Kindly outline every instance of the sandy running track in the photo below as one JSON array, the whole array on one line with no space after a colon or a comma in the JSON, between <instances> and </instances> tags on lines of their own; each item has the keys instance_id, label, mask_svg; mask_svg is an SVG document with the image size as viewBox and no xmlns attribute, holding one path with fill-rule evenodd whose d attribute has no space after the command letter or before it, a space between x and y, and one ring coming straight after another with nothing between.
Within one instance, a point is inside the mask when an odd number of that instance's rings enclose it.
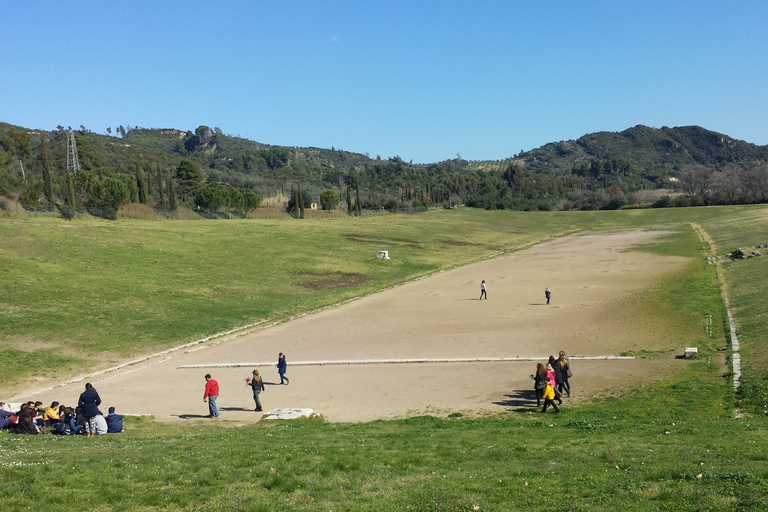
<instances>
[{"instance_id":1,"label":"sandy running track","mask_svg":"<svg viewBox=\"0 0 768 512\"><path fill-rule=\"evenodd\" d=\"M544 357L562 350L574 356L615 355L627 350L681 348L686 344L656 324L650 333L633 312L634 297L686 263L687 259L654 255L625 249L652 242L660 233L630 230L611 233L582 233L543 243L534 247L425 278L337 307L214 345L201 345L90 378L103 400L102 409L115 405L119 413L152 414L160 421L195 421L207 415L207 405L202 402L205 373L211 373L220 384L221 420L244 425L260 419L244 381L253 368L178 369L179 365L219 364L276 361L278 352L286 352L291 383L280 387L276 367L260 367L268 387L261 396L265 410L282 407L308 407L333 422L354 422L457 411L467 414L493 412L532 404L532 382L528 377L536 362L494 362L311 366L291 366L291 361L435 358L518 357ZM685 361L670 359L659 360L607 361L573 361L573 403L593 393L667 375ZM84 381L46 391L29 398L75 405ZM486 279L489 300L479 300L481 279ZM545 306L544 288L552 288L552 305Z\"/></svg>"}]
</instances>

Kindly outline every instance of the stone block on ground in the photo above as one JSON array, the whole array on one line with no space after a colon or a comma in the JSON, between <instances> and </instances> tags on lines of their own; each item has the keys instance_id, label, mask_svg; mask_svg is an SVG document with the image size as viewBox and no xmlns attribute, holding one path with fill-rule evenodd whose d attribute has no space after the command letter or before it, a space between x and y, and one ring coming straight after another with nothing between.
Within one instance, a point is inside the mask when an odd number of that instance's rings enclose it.
<instances>
[{"instance_id":1,"label":"stone block on ground","mask_svg":"<svg viewBox=\"0 0 768 512\"><path fill-rule=\"evenodd\" d=\"M265 413L262 419L295 419L303 417L308 417L312 415L314 411L308 408L280 408L276 409L273 409Z\"/></svg>"}]
</instances>

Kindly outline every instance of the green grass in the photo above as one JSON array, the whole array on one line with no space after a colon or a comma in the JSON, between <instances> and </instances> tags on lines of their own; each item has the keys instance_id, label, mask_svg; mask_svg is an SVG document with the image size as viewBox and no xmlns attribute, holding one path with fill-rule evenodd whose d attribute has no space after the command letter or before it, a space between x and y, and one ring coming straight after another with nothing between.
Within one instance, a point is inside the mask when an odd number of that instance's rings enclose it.
<instances>
[{"instance_id":1,"label":"green grass","mask_svg":"<svg viewBox=\"0 0 768 512\"><path fill-rule=\"evenodd\" d=\"M739 404L746 413L761 415L768 415L768 352L766 348L768 341L768 261L768 248L757 249L765 256L723 263L722 267L724 277L729 289L730 306L736 319L742 360L742 384L739 395ZM716 241L720 256L739 247L751 247L768 244L768 215L765 209L755 208L717 218L704 223L704 227Z\"/></svg>"},{"instance_id":2,"label":"green grass","mask_svg":"<svg viewBox=\"0 0 768 512\"><path fill-rule=\"evenodd\" d=\"M159 424L148 418L127 419L128 432L94 439L0 434L0 499L5 510L36 509L51 499L96 510L454 510L671 510L760 510L768 506L768 418L762 411L766 364L763 348L767 330L766 259L757 258L723 265L739 326L748 392L736 396L716 348L725 344L725 319L714 267L706 265L704 247L688 224L700 223L721 248L768 236L767 208L729 207L620 212L530 213L459 211L346 220L119 223L0 220L1 365L11 356L14 369L46 354L43 365L78 365L87 349L112 349L116 358L262 318L278 318L560 234L579 230L642 227L677 231L640 250L693 258L683 270L636 298L634 324L652 329L651 319L667 324L675 322L682 338L697 343L703 356L672 377L627 391L611 391L585 405L547 416L522 407L491 418L426 417L362 424L326 424L321 421L267 422L238 429L204 422ZM351 288L318 290L296 286L300 279L339 272L363 274L372 280ZM704 336L703 315L716 314L714 337ZM395 260L389 265L372 259L378 249L389 249ZM668 348L636 351L638 357L669 357ZM14 344L29 339L37 347L26 356ZM124 322L150 339L127 336L120 331ZM733 415L737 403L745 414L738 420ZM49 275L34 272L49 265ZM71 326L80 315L89 319ZM477 245L445 244L446 240ZM194 325L176 321L181 315Z\"/></svg>"},{"instance_id":3,"label":"green grass","mask_svg":"<svg viewBox=\"0 0 768 512\"><path fill-rule=\"evenodd\" d=\"M755 510L768 504L768 458L765 454L767 419L733 420L720 383L711 377L718 365L701 361L674 380L650 386L625 396L553 415L520 411L497 417L474 419L450 419L425 416L396 421L361 424L329 424L311 420L265 424L237 429L208 424L158 425L147 419L128 419L128 432L96 439L0 435L0 499L11 510L35 507L53 493L63 502L77 502L79 507L106 510L469 510L551 510L555 507L576 510Z\"/></svg>"}]
</instances>

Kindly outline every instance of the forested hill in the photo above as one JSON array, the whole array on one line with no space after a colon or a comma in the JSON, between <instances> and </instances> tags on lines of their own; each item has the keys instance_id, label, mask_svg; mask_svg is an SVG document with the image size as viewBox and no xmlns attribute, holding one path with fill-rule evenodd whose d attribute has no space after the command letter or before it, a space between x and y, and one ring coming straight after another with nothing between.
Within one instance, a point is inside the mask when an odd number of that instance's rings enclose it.
<instances>
[{"instance_id":1,"label":"forested hill","mask_svg":"<svg viewBox=\"0 0 768 512\"><path fill-rule=\"evenodd\" d=\"M470 162L460 158L416 165L396 157L383 158L337 149L273 146L222 133L221 129L199 126L195 131L117 127L102 135L82 127L74 132L82 169L68 185L66 162L69 131L61 126L47 132L0 123L0 196L21 197L30 208L36 203L58 204L75 195L72 204L85 206L100 203L142 202L156 208L171 208L169 192L183 204L213 209L237 207L239 191L249 190L264 198L280 192L290 195L294 188L303 187L302 203L319 202L324 191L333 191L342 205L359 214L360 208L404 208L462 203L483 208L541 209L564 208L614 208L637 202L636 193L657 188L676 189L685 196L678 205L768 201L768 146L758 146L695 126L656 129L639 125L621 132L597 132L574 140L554 142L501 161ZM127 189L119 200L104 195L115 194L115 180L126 182Z\"/></svg>"},{"instance_id":2,"label":"forested hill","mask_svg":"<svg viewBox=\"0 0 768 512\"><path fill-rule=\"evenodd\" d=\"M589 165L593 159L604 161L621 160L656 176L673 176L687 166L697 164L714 168L729 163L742 163L758 161L768 161L768 146L759 146L696 126L655 129L640 125L620 132L599 132L585 135L578 139L550 143L538 148L516 155L515 159L529 169L546 169L556 174L567 174L578 168Z\"/></svg>"}]
</instances>

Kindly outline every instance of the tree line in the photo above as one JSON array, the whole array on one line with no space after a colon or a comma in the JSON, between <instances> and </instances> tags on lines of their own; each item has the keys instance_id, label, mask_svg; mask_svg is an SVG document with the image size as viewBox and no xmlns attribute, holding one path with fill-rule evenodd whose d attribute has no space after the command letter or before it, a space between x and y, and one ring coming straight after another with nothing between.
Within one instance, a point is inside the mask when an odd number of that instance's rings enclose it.
<instances>
[{"instance_id":1,"label":"tree line","mask_svg":"<svg viewBox=\"0 0 768 512\"><path fill-rule=\"evenodd\" d=\"M82 130L74 132L81 164L79 172L69 172L65 166L69 131L60 126L50 132L33 132L0 123L0 195L17 197L26 208L59 209L64 216L83 208L112 219L121 204L140 203L161 210L173 211L182 206L195 210L249 212L260 206L261 198L281 193L289 198L286 209L298 219L313 202L326 209L344 208L351 215L360 215L363 209L401 210L460 205L489 209L540 210L566 209L587 210L642 206L636 196L639 191L662 188L672 191L653 206L676 206L768 202L768 170L759 150L736 146L738 158L729 158L726 149L697 148L700 159L712 154L715 162L679 165L668 172L659 167L648 168L606 146L592 151L606 156L585 158L583 147L561 143L480 167L460 157L431 164L414 164L397 157L383 159L332 149L276 147L222 134L221 129L202 126L193 132L130 128L118 138ZM624 139L653 136L654 131L636 129L611 137L625 144ZM653 140L654 148L675 152L673 142ZM564 159L550 170L540 160L559 156ZM562 166L567 156L578 153L569 170ZM688 139L707 142L708 137L688 135ZM636 147L626 154L638 155Z\"/></svg>"}]
</instances>

